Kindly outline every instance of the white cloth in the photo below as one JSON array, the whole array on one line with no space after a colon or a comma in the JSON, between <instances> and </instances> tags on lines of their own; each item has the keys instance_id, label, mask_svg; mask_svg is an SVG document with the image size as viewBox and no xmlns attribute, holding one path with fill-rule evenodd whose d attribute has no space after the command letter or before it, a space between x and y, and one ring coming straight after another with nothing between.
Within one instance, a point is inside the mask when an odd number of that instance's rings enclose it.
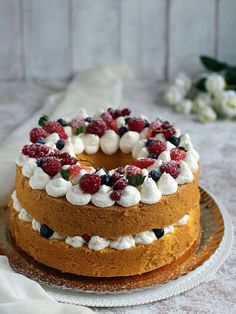
<instances>
[{"instance_id":1,"label":"white cloth","mask_svg":"<svg viewBox=\"0 0 236 314\"><path fill-rule=\"evenodd\" d=\"M112 66L101 66L79 73L66 88L65 91L52 95L46 102L43 107L39 110L26 122L9 136L5 142L0 145L0 205L5 205L8 200L14 184L15 162L16 157L20 149L26 142L29 131L35 126L40 115L45 114L52 118L58 118L68 116L74 117L83 106L89 114L93 114L97 110L112 104L118 105L120 103L122 88L122 80L131 78L132 76L128 68L121 65L114 65ZM42 287L35 282L19 274L14 273L9 266L6 257L0 256L0 314L10 314L14 313L21 314L40 314L45 313L56 314L65 313L69 314L78 313L94 313L87 308L61 304L56 302L44 291Z\"/></svg>"},{"instance_id":2,"label":"white cloth","mask_svg":"<svg viewBox=\"0 0 236 314\"><path fill-rule=\"evenodd\" d=\"M49 314L61 314L65 313L72 314L87 314L94 313L93 311L85 307L63 304L58 303L51 298L43 289L40 285L24 276L16 273L12 271L9 265L7 258L3 256L0 256L0 314L10 314L14 313L21 314Z\"/></svg>"}]
</instances>

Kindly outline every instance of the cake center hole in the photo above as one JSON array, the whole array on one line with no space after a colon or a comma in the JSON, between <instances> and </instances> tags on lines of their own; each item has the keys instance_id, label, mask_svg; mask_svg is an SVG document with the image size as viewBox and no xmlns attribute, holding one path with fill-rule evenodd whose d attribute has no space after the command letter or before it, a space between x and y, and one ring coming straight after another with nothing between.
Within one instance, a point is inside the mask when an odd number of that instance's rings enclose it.
<instances>
[{"instance_id":1,"label":"cake center hole","mask_svg":"<svg viewBox=\"0 0 236 314\"><path fill-rule=\"evenodd\" d=\"M132 154L125 154L120 151L121 150L117 151L114 155L108 155L104 154L100 149L98 152L94 154L90 154L90 155L84 152L78 155L76 158L81 159L80 163L85 166L93 166L94 168L98 168L103 167L108 170L110 170L118 167L127 165L131 164L134 160L132 156ZM89 161L93 162L91 163L91 165ZM86 161L81 161L84 160Z\"/></svg>"}]
</instances>

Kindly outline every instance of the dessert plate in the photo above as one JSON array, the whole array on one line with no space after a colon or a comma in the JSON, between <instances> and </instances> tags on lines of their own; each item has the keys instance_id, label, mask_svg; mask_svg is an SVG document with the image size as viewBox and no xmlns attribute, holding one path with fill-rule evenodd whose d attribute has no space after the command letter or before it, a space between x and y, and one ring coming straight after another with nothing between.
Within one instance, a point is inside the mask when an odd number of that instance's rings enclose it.
<instances>
[{"instance_id":1,"label":"dessert plate","mask_svg":"<svg viewBox=\"0 0 236 314\"><path fill-rule=\"evenodd\" d=\"M160 300L173 296L188 290L209 279L225 260L229 253L233 240L233 230L231 220L225 209L221 206L219 207L211 195L202 188L200 188L201 194L201 223L202 231L199 239L184 256L171 264L145 274L127 277L107 278L92 278L65 274L35 262L32 258L20 250L16 248L9 235L7 228L7 210L1 210L0 225L0 253L7 255L12 268L16 271L23 274L40 283L53 298L60 302L89 306L104 307L108 307L125 306L143 304Z\"/></svg>"}]
</instances>

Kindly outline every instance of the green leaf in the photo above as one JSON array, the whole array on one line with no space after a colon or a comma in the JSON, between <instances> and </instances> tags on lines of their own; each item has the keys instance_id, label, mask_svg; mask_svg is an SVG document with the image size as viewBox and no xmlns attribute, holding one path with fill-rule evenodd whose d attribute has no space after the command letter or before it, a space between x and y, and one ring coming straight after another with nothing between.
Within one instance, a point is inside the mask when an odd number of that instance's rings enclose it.
<instances>
[{"instance_id":1,"label":"green leaf","mask_svg":"<svg viewBox=\"0 0 236 314\"><path fill-rule=\"evenodd\" d=\"M200 56L201 63L209 70L216 72L218 72L224 70L226 68L227 64L219 61L211 57L205 56Z\"/></svg>"},{"instance_id":2,"label":"green leaf","mask_svg":"<svg viewBox=\"0 0 236 314\"><path fill-rule=\"evenodd\" d=\"M73 128L72 131L74 135L78 135L85 132L85 128L82 126L81 126L77 128Z\"/></svg>"},{"instance_id":3,"label":"green leaf","mask_svg":"<svg viewBox=\"0 0 236 314\"><path fill-rule=\"evenodd\" d=\"M187 149L185 147L179 146L178 148L186 152L187 152Z\"/></svg>"},{"instance_id":4,"label":"green leaf","mask_svg":"<svg viewBox=\"0 0 236 314\"><path fill-rule=\"evenodd\" d=\"M236 83L236 69L234 68L227 68L226 72L225 73L225 80L228 85L235 85Z\"/></svg>"},{"instance_id":5,"label":"green leaf","mask_svg":"<svg viewBox=\"0 0 236 314\"><path fill-rule=\"evenodd\" d=\"M206 91L205 85L206 79L207 78L201 78L195 83L195 87L199 90L204 91Z\"/></svg>"},{"instance_id":6,"label":"green leaf","mask_svg":"<svg viewBox=\"0 0 236 314\"><path fill-rule=\"evenodd\" d=\"M48 116L44 115L42 116L41 116L38 122L39 126L44 126L47 121L49 120Z\"/></svg>"},{"instance_id":7,"label":"green leaf","mask_svg":"<svg viewBox=\"0 0 236 314\"><path fill-rule=\"evenodd\" d=\"M63 179L69 181L69 171L65 169L61 168L60 171L60 173Z\"/></svg>"},{"instance_id":8,"label":"green leaf","mask_svg":"<svg viewBox=\"0 0 236 314\"><path fill-rule=\"evenodd\" d=\"M139 173L133 176L127 176L127 177L129 184L136 187L142 185L145 179L145 175L144 177L143 175Z\"/></svg>"}]
</instances>

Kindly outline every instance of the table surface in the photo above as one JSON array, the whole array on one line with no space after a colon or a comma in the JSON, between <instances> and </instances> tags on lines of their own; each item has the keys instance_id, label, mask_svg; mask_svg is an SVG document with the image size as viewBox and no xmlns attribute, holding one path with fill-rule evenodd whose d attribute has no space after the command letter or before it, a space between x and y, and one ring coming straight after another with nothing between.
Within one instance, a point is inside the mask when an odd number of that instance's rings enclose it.
<instances>
[{"instance_id":1,"label":"table surface","mask_svg":"<svg viewBox=\"0 0 236 314\"><path fill-rule=\"evenodd\" d=\"M201 185L205 187L223 204L230 214L233 224L236 222L236 121L218 121L212 124L203 125L194 120L194 117L181 115L176 113L164 105L162 99L162 92L165 87L152 81L148 82L135 81L124 84L124 93L123 100L124 106L130 106L135 114L144 114L151 118L160 116L175 123L182 131L190 133L195 147L200 154L201 160ZM141 306L135 306L123 308L93 309L99 313L202 313L236 313L236 246L235 243L227 260L210 281L206 282L191 290L175 297L165 300ZM20 125L37 110L38 110L52 90L44 86L40 86L30 82L13 82L0 82L0 115L1 119L0 132L0 141L6 138L9 133Z\"/></svg>"}]
</instances>

